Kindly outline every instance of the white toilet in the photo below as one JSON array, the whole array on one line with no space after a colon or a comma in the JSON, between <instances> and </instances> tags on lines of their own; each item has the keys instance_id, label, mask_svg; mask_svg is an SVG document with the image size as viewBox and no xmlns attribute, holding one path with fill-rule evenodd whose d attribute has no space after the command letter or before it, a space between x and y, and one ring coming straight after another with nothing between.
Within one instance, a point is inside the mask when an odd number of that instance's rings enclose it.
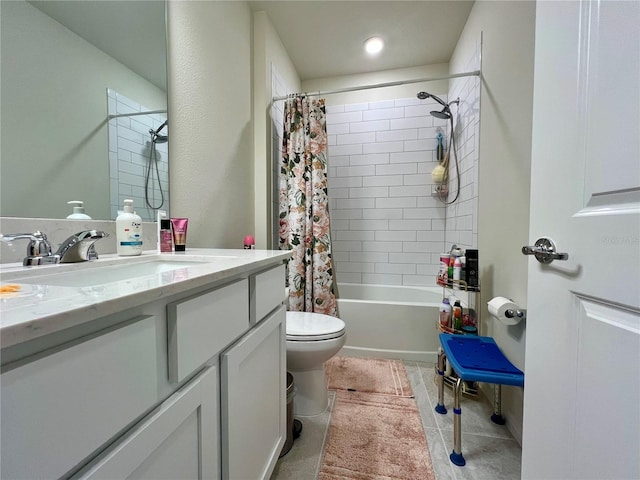
<instances>
[{"instance_id":1,"label":"white toilet","mask_svg":"<svg viewBox=\"0 0 640 480\"><path fill-rule=\"evenodd\" d=\"M328 407L328 394L323 365L339 351L345 343L346 338L344 322L338 318L323 314L306 312L286 312L286 336L287 370L291 372L294 378L295 393L294 402L294 414L301 416L310 416L322 413Z\"/></svg>"}]
</instances>

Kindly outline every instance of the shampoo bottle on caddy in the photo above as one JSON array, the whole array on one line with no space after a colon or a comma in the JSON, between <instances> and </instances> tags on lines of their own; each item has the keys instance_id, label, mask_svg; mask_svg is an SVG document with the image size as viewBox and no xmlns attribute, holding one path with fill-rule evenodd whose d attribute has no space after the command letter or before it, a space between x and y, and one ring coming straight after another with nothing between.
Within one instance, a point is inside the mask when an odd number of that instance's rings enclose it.
<instances>
[{"instance_id":1,"label":"shampoo bottle on caddy","mask_svg":"<svg viewBox=\"0 0 640 480\"><path fill-rule=\"evenodd\" d=\"M142 221L140 216L134 213L133 208L133 200L129 199L125 199L123 212L119 214L116 220L116 246L117 254L121 256L133 256L142 254Z\"/></svg>"}]
</instances>

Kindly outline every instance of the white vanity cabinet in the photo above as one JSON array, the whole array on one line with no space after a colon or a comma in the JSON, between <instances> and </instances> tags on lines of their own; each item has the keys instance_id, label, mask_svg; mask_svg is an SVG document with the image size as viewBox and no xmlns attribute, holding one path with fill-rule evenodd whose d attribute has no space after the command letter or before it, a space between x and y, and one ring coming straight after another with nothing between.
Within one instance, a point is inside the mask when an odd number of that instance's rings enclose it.
<instances>
[{"instance_id":1,"label":"white vanity cabinet","mask_svg":"<svg viewBox=\"0 0 640 480\"><path fill-rule=\"evenodd\" d=\"M285 288L285 278L284 265L255 275L251 279L257 326L221 354L221 376L222 478L232 480L269 479L286 439L286 339L285 308L283 304Z\"/></svg>"},{"instance_id":2,"label":"white vanity cabinet","mask_svg":"<svg viewBox=\"0 0 640 480\"><path fill-rule=\"evenodd\" d=\"M162 299L97 320L108 325L103 329L81 335L2 366L0 478L149 479L269 479L286 438L286 368L284 294L284 267L279 259L224 279Z\"/></svg>"},{"instance_id":3,"label":"white vanity cabinet","mask_svg":"<svg viewBox=\"0 0 640 480\"><path fill-rule=\"evenodd\" d=\"M281 306L277 310L234 345L222 354L221 364L222 378L222 436L223 440L222 453L223 478L236 480L253 479L268 479L286 439L286 365L285 308Z\"/></svg>"},{"instance_id":4,"label":"white vanity cabinet","mask_svg":"<svg viewBox=\"0 0 640 480\"><path fill-rule=\"evenodd\" d=\"M156 338L158 323L154 316L134 317L131 323L76 344L67 344L60 350L49 353L4 372L0 378L1 438L1 458L0 475L4 479L60 478L157 402L157 374Z\"/></svg>"},{"instance_id":5,"label":"white vanity cabinet","mask_svg":"<svg viewBox=\"0 0 640 480\"><path fill-rule=\"evenodd\" d=\"M208 367L140 423L121 441L102 458L89 468L79 474L76 478L89 480L140 479L194 480L199 479L215 479L219 477L219 458L217 454L219 442L218 415L218 379L216 367Z\"/></svg>"}]
</instances>

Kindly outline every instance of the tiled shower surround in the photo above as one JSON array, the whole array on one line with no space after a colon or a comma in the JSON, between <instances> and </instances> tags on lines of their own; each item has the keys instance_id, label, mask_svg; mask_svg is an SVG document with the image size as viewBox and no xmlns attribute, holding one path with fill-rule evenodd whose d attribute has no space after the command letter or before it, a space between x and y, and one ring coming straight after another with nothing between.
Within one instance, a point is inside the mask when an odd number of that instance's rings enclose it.
<instances>
[{"instance_id":1,"label":"tiled shower surround","mask_svg":"<svg viewBox=\"0 0 640 480\"><path fill-rule=\"evenodd\" d=\"M134 200L134 209L143 221L156 221L156 210L148 207L145 201L145 186L147 169L153 152L149 129L156 129L166 120L166 116L159 114L152 114L113 118L109 122L110 203L112 219L116 218L118 210L123 210L123 199L130 198ZM161 196L155 167L152 163L148 197L151 204L168 212L169 208L169 186L168 143L156 143L155 148L155 155L157 159L160 182L164 196L164 202L160 208ZM149 109L109 88L108 90L108 115L150 111ZM169 127L165 127L160 134L167 135Z\"/></svg>"},{"instance_id":2,"label":"tiled shower surround","mask_svg":"<svg viewBox=\"0 0 640 480\"><path fill-rule=\"evenodd\" d=\"M459 98L460 102L457 106L453 105L456 145L461 177L461 187L460 195L457 201L447 207L446 215L447 219L445 241L446 245L456 244L464 249L478 247L477 237L478 185L479 141L480 135L480 82L478 76L455 78L450 84L449 99ZM465 67L465 71L472 71L480 69L480 44L478 44L476 51ZM450 164L450 178L449 189L454 195L457 188L455 170L452 157ZM451 194L449 199L455 198Z\"/></svg>"},{"instance_id":3,"label":"tiled shower surround","mask_svg":"<svg viewBox=\"0 0 640 480\"><path fill-rule=\"evenodd\" d=\"M433 117L428 112L441 109L434 101L420 101L415 98L327 107L329 191L333 249L338 282L395 285L414 285L435 286L439 255L444 249L446 212L444 203L432 193L434 185L431 179L431 171L438 164L436 154L436 135L441 131L447 140L447 122Z\"/></svg>"},{"instance_id":4,"label":"tiled shower surround","mask_svg":"<svg viewBox=\"0 0 640 480\"><path fill-rule=\"evenodd\" d=\"M279 192L280 164L282 156L282 150L284 115L284 100L280 100L272 103L270 115L271 117L271 140L272 176L272 196L271 211L273 228L271 241L274 249L279 249ZM284 79L279 76L273 64L272 65L272 95L278 97L286 95L291 91L286 85Z\"/></svg>"},{"instance_id":5,"label":"tiled shower surround","mask_svg":"<svg viewBox=\"0 0 640 480\"><path fill-rule=\"evenodd\" d=\"M461 178L461 191L458 201L446 206L433 192L431 172L438 163L436 156L436 134L443 132L445 152L449 138L449 122L431 117L430 110L441 110L441 106L433 101L408 98L377 102L327 106L328 158L328 180L333 251L337 281L347 283L435 286L440 253L448 251L454 242L464 248L477 248L477 237L479 106L479 81L476 76L453 80L450 92L451 99L460 97L460 105L451 107L454 117ZM276 225L278 216L278 180L282 141L283 101L273 102L271 113L272 126L273 192L272 214ZM274 96L286 95L290 91L272 66L272 91ZM449 199L453 199L457 189L454 156L450 158ZM276 249L278 244L276 227L272 241ZM475 54L469 66L478 58Z\"/></svg>"}]
</instances>

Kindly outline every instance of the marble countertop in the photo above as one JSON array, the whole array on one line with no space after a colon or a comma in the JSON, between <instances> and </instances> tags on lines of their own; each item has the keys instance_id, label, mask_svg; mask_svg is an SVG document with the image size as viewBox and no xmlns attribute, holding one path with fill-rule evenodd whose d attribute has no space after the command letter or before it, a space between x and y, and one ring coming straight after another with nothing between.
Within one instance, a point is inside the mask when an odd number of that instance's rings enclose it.
<instances>
[{"instance_id":1,"label":"marble countertop","mask_svg":"<svg viewBox=\"0 0 640 480\"><path fill-rule=\"evenodd\" d=\"M61 264L48 266L24 267L19 264L4 264L0 266L0 285L18 284L18 292L0 294L0 347L5 348L172 295L178 294L230 278L277 264L289 258L292 253L285 251L213 249L188 248L186 252L158 254L154 249L136 257L119 257L115 255L103 255L97 260L72 264ZM117 279L117 274L110 279L109 274L124 267L133 273L139 269L145 273L141 275L134 274L125 279ZM155 261L166 267L163 272L142 268ZM85 280L68 282L74 286L65 285L64 278L74 280L74 276Z\"/></svg>"}]
</instances>

